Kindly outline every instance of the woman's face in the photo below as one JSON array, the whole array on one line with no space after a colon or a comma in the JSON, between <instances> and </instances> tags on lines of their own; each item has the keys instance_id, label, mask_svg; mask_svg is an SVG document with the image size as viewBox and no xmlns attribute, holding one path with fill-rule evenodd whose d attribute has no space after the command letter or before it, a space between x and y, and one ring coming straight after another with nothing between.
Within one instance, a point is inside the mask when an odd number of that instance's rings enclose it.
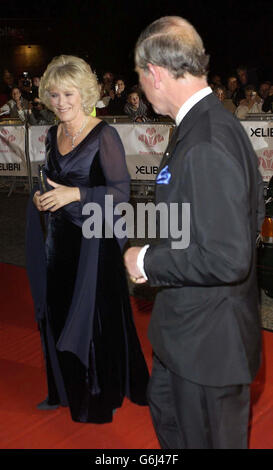
<instances>
[{"instance_id":1,"label":"woman's face","mask_svg":"<svg viewBox=\"0 0 273 470\"><path fill-rule=\"evenodd\" d=\"M123 80L117 80L116 84L117 90L117 94L121 94L124 90L125 89L125 85Z\"/></svg>"},{"instance_id":2,"label":"woman's face","mask_svg":"<svg viewBox=\"0 0 273 470\"><path fill-rule=\"evenodd\" d=\"M73 121L84 114L82 107L82 102L80 94L77 88L73 87L66 88L52 87L49 92L50 98L50 103L55 113L61 121L66 122Z\"/></svg>"}]
</instances>

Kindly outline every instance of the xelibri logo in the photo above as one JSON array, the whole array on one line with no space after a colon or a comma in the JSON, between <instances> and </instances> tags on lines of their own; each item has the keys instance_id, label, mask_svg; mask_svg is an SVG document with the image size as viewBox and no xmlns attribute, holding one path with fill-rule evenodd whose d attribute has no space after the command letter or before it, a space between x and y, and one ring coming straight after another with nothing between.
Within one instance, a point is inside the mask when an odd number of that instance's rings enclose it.
<instances>
[{"instance_id":1,"label":"xelibri logo","mask_svg":"<svg viewBox=\"0 0 273 470\"><path fill-rule=\"evenodd\" d=\"M161 202L156 205L153 203L138 203L135 208L129 203L119 203L114 206L112 195L105 195L105 203L103 208L97 203L88 203L83 206L82 214L89 217L85 220L82 226L82 232L84 237L88 239L93 238L113 238L114 235L117 239L129 238L172 238L171 247L174 249L187 249L190 243L190 203L172 203L168 204ZM157 234L157 226L159 230Z\"/></svg>"},{"instance_id":2,"label":"xelibri logo","mask_svg":"<svg viewBox=\"0 0 273 470\"><path fill-rule=\"evenodd\" d=\"M273 137L273 127L265 129L263 128L254 128L256 129L251 128L251 133L250 137L253 137L254 134L257 137Z\"/></svg>"}]
</instances>

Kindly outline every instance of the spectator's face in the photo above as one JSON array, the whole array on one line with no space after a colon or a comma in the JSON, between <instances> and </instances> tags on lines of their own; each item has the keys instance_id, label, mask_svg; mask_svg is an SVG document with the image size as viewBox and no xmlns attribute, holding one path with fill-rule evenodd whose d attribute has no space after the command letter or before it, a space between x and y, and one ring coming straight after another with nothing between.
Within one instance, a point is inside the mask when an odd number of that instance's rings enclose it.
<instances>
[{"instance_id":1,"label":"spectator's face","mask_svg":"<svg viewBox=\"0 0 273 470\"><path fill-rule=\"evenodd\" d=\"M269 84L265 83L264 83L260 85L259 92L260 96L264 99L267 98L268 94L269 94L270 86Z\"/></svg>"},{"instance_id":2,"label":"spectator's face","mask_svg":"<svg viewBox=\"0 0 273 470\"><path fill-rule=\"evenodd\" d=\"M14 101L18 101L20 99L21 95L21 93L19 89L18 88L14 88L12 91L12 98Z\"/></svg>"},{"instance_id":3,"label":"spectator's face","mask_svg":"<svg viewBox=\"0 0 273 470\"><path fill-rule=\"evenodd\" d=\"M10 72L6 71L3 76L3 81L9 86L11 86L13 83L13 76Z\"/></svg>"},{"instance_id":4,"label":"spectator's face","mask_svg":"<svg viewBox=\"0 0 273 470\"><path fill-rule=\"evenodd\" d=\"M35 98L33 101L33 104L34 108L38 110L39 112L43 107L42 103L39 98Z\"/></svg>"},{"instance_id":5,"label":"spectator's face","mask_svg":"<svg viewBox=\"0 0 273 470\"><path fill-rule=\"evenodd\" d=\"M238 85L238 82L236 77L229 77L227 85L229 90L232 92L233 92L237 89Z\"/></svg>"},{"instance_id":6,"label":"spectator's face","mask_svg":"<svg viewBox=\"0 0 273 470\"><path fill-rule=\"evenodd\" d=\"M32 81L34 86L39 87L40 82L40 78L38 77L33 77L33 80Z\"/></svg>"},{"instance_id":7,"label":"spectator's face","mask_svg":"<svg viewBox=\"0 0 273 470\"><path fill-rule=\"evenodd\" d=\"M255 90L246 90L245 92L246 100L249 102L254 100L257 94Z\"/></svg>"},{"instance_id":8,"label":"spectator's face","mask_svg":"<svg viewBox=\"0 0 273 470\"><path fill-rule=\"evenodd\" d=\"M218 88L217 90L217 87L214 91L214 92L220 101L224 101L225 97L225 95L224 90Z\"/></svg>"},{"instance_id":9,"label":"spectator's face","mask_svg":"<svg viewBox=\"0 0 273 470\"><path fill-rule=\"evenodd\" d=\"M216 85L220 85L221 83L221 77L218 75L214 75L212 79L212 82Z\"/></svg>"},{"instance_id":10,"label":"spectator's face","mask_svg":"<svg viewBox=\"0 0 273 470\"><path fill-rule=\"evenodd\" d=\"M241 83L241 84L245 85L246 84L248 79L247 76L247 71L242 69L241 71L240 68L237 72L239 79Z\"/></svg>"},{"instance_id":11,"label":"spectator's face","mask_svg":"<svg viewBox=\"0 0 273 470\"><path fill-rule=\"evenodd\" d=\"M139 105L139 97L137 93L131 93L128 98L128 102L136 109L138 109Z\"/></svg>"},{"instance_id":12,"label":"spectator's face","mask_svg":"<svg viewBox=\"0 0 273 470\"><path fill-rule=\"evenodd\" d=\"M121 94L124 90L125 89L125 85L123 80L117 80L116 84L117 88L117 94Z\"/></svg>"},{"instance_id":13,"label":"spectator's face","mask_svg":"<svg viewBox=\"0 0 273 470\"><path fill-rule=\"evenodd\" d=\"M103 79L104 83L111 83L113 80L113 74L109 72L107 72L103 75Z\"/></svg>"}]
</instances>

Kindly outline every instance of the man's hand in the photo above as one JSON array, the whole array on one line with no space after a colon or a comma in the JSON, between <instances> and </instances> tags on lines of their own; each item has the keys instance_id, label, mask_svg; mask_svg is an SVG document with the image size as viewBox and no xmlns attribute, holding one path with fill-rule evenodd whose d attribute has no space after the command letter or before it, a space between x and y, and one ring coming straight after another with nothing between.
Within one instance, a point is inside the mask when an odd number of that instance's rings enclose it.
<instances>
[{"instance_id":1,"label":"man's hand","mask_svg":"<svg viewBox=\"0 0 273 470\"><path fill-rule=\"evenodd\" d=\"M146 279L144 278L137 265L137 261L138 255L141 249L141 247L131 247L125 252L124 256L124 260L126 268L132 281L133 282L137 284L141 284L146 282Z\"/></svg>"},{"instance_id":2,"label":"man's hand","mask_svg":"<svg viewBox=\"0 0 273 470\"><path fill-rule=\"evenodd\" d=\"M54 189L45 193L41 197L40 195L39 201L41 205L43 211L47 211L54 212L58 209L74 201L80 201L80 193L79 188L75 187L70 187L58 184L47 178L47 180Z\"/></svg>"}]
</instances>

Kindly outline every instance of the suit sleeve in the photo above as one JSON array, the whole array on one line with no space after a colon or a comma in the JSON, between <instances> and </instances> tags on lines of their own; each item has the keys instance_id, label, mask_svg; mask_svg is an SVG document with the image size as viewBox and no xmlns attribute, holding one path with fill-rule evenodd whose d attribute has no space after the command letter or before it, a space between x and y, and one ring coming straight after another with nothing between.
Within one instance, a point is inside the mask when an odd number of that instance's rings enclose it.
<instances>
[{"instance_id":1,"label":"suit sleeve","mask_svg":"<svg viewBox=\"0 0 273 470\"><path fill-rule=\"evenodd\" d=\"M195 285L210 286L237 283L246 278L251 266L253 254L253 229L251 225L251 213L256 207L251 208L250 197L247 193L244 171L234 158L208 143L202 143L189 151L181 168L183 175L178 200L182 201L186 198L190 205L190 243L186 249L173 249L171 243L154 245L147 250L144 260L144 269L152 286L170 286Z\"/></svg>"}]
</instances>

